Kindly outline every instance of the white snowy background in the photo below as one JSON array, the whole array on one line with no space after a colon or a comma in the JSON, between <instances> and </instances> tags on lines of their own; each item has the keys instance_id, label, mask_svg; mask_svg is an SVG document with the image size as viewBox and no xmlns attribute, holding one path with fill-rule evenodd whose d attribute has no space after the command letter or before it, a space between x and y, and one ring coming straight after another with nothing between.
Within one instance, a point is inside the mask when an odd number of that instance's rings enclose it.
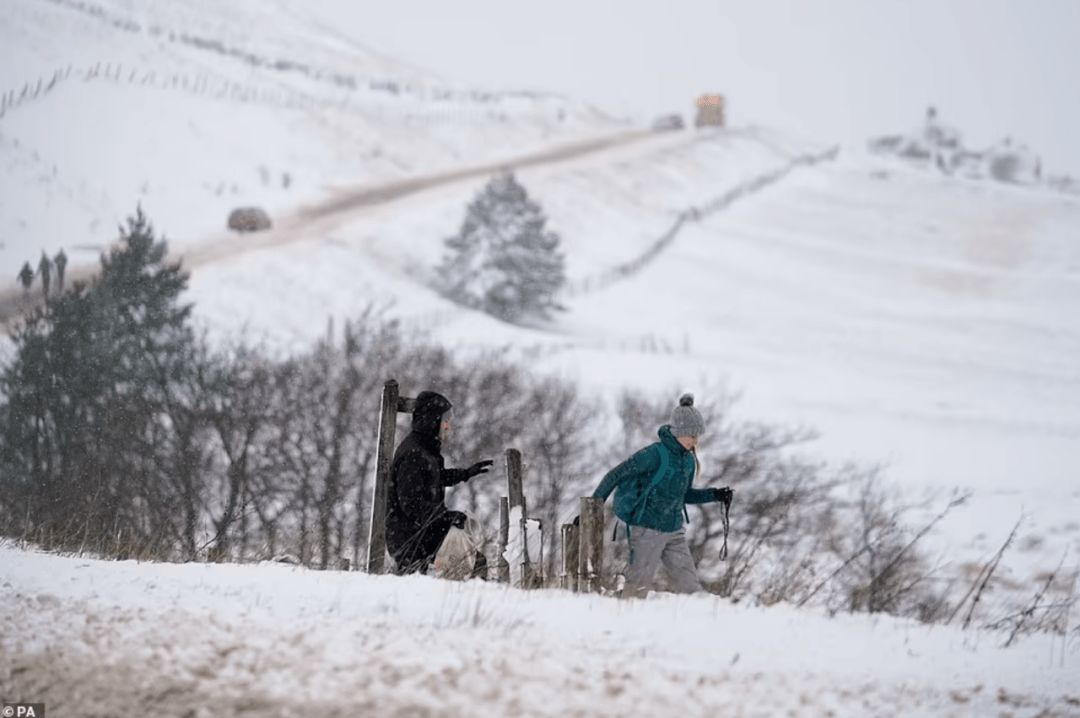
<instances>
[{"instance_id":1,"label":"white snowy background","mask_svg":"<svg viewBox=\"0 0 1080 718\"><path fill-rule=\"evenodd\" d=\"M119 0L11 0L0 15L0 170L0 293L9 308L22 300L14 278L22 263L65 249L72 277L93 263L138 204L192 271L188 298L213 337L246 330L280 353L301 349L372 302L392 298L391 314L451 347L510 346L531 371L560 373L601 398L628 388L651 397L670 388L739 392L738 416L815 427L822 436L811 448L826 461L882 463L886 479L914 503L969 489L974 496L927 537L946 577L988 560L1021 518L1020 537L999 570L1022 601L1059 562L1075 575L1080 544L1080 198L1043 188L958 179L863 153L861 146L754 125L660 134L556 93L475 91L326 31L279 3L190 0L146 7ZM1004 649L1002 635L862 615L829 617L791 608L736 605L715 597L656 597L638 604L551 591L525 593L495 585L318 572L283 566L149 565L44 555L7 543L0 548L0 698L46 701L51 715L334 715L963 715L1080 715L1080 648L1073 618L1069 638L1039 634ZM564 312L548 328L518 328L449 304L429 287L432 271L476 191L498 167L511 166L561 237L571 283ZM266 207L276 224L267 234L237 236L223 229L230 208L252 204ZM609 271L640 256L691 209L673 242L634 276L608 283ZM894 129L918 129L916 107Z\"/></svg>"}]
</instances>

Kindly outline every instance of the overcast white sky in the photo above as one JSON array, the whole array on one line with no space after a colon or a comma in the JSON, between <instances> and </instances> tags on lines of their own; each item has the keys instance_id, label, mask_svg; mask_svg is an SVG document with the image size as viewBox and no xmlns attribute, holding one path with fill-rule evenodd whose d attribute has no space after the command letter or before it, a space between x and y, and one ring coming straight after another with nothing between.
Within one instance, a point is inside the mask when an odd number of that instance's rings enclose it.
<instances>
[{"instance_id":1,"label":"overcast white sky","mask_svg":"<svg viewBox=\"0 0 1080 718\"><path fill-rule=\"evenodd\" d=\"M1080 0L547 0L525 3L502 0L402 0L361 4L348 0L288 0L363 43L438 72L456 82L492 89L551 90L583 98L612 112L648 121L658 114L677 111L690 115L697 94L717 91L727 96L730 124L756 123L795 131L815 139L851 142L918 126L929 103L936 105L943 120L964 130L966 142L977 149L1010 134L1042 154L1046 171L1080 173Z\"/></svg>"}]
</instances>

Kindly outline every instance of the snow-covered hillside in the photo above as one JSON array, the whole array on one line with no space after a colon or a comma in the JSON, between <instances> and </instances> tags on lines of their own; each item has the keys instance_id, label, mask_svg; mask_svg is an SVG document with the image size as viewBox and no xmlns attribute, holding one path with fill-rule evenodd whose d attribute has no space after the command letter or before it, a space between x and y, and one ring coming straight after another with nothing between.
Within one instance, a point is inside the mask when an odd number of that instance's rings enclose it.
<instances>
[{"instance_id":1,"label":"snow-covered hillside","mask_svg":"<svg viewBox=\"0 0 1080 718\"><path fill-rule=\"evenodd\" d=\"M519 178L562 236L571 283L566 312L547 328L515 327L448 303L429 286L446 237L456 231L482 178L460 181L383 206L338 215L335 225L302 241L198 268L190 286L199 314L217 330L236 331L243 322L252 333L287 352L324 334L329 317L340 321L366 304L390 298L404 323L452 346L512 346L529 366L558 372L607 397L626 387L651 395L674 386L738 390L744 395L736 410L744 416L815 427L823 434L815 449L829 460L881 464L913 502L957 488L976 490L972 503L949 519L939 549L952 571L987 560L1023 514L1022 550L1007 560L1019 587L1080 550L1080 526L1076 519L1080 457L1080 248L1073 239L1080 225L1080 202L1063 194L934 176L893 161L845 151L833 160L827 145L779 138L764 129L666 135L591 155L586 160L521 170ZM676 236L650 262L619 280L620 270L651 251L684 214ZM694 212L749 186L780 176L713 212Z\"/></svg>"},{"instance_id":2,"label":"snow-covered hillside","mask_svg":"<svg viewBox=\"0 0 1080 718\"><path fill-rule=\"evenodd\" d=\"M318 572L272 564L250 566L137 564L52 556L0 545L0 688L4 700L45 702L48 716L285 716L292 715L533 717L622 716L627 718L745 716L834 716L838 718L1009 715L1019 717L1080 716L1077 656L1052 635L1031 636L1004 650L1000 634L928 626L889 617L859 615L828 618L787 607L753 608L710 596L680 597L659 594L638 602L555 591L524 591L478 581L463 584L424 577L373 577L358 573Z\"/></svg>"},{"instance_id":3,"label":"snow-covered hillside","mask_svg":"<svg viewBox=\"0 0 1080 718\"><path fill-rule=\"evenodd\" d=\"M625 126L570 98L536 93L492 93L462 89L435 74L377 54L316 24L277 2L184 0L151 9L120 0L12 0L0 18L0 44L5 50L0 76L0 291L11 291L21 264L64 249L73 263L94 263L101 247L115 238L117 226L139 206L179 245L224 229L229 210L254 203L273 215L324 197L334 186L375 183L514 157L565 142L626 130Z\"/></svg>"}]
</instances>

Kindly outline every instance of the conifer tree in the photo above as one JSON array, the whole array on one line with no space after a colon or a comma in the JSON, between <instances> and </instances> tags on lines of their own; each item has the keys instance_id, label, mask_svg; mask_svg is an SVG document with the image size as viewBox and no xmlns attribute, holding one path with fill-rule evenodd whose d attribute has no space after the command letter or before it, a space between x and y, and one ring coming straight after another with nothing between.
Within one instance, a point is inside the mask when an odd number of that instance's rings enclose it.
<instances>
[{"instance_id":1,"label":"conifer tree","mask_svg":"<svg viewBox=\"0 0 1080 718\"><path fill-rule=\"evenodd\" d=\"M553 310L561 309L555 295L565 282L563 255L559 251L559 236L545 227L547 219L510 172L491 180L468 207L466 217L458 234L445 241L447 252L438 271L442 287L448 296L462 304L487 312L501 319L512 322L531 318L548 319Z\"/></svg>"},{"instance_id":2,"label":"conifer tree","mask_svg":"<svg viewBox=\"0 0 1080 718\"><path fill-rule=\"evenodd\" d=\"M46 298L46 303L13 336L15 348L12 363L0 368L0 515L10 499L17 500L30 527L48 532L62 542L71 539L77 520L82 537L126 529L141 530L134 506L151 492L162 491L153 481L156 442L162 441L161 418L172 385L188 367L194 336L188 325L189 307L178 303L188 278L178 264L165 264L166 244L156 238L141 209L121 232L121 245L101 258L101 273L89 287L79 282L69 292Z\"/></svg>"}]
</instances>

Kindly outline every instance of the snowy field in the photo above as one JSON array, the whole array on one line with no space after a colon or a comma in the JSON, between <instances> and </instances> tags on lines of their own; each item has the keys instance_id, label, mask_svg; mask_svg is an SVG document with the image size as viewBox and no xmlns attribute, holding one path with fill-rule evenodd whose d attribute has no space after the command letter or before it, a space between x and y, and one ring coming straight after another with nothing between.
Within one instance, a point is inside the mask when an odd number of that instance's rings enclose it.
<instances>
[{"instance_id":1,"label":"snowy field","mask_svg":"<svg viewBox=\"0 0 1080 718\"><path fill-rule=\"evenodd\" d=\"M960 576L989 560L1021 517L1020 537L997 573L1013 593L984 597L992 615L1031 597L1041 577L1061 563L1075 575L1080 545L1080 199L1042 189L946 178L817 138L788 137L759 126L659 134L520 168L517 176L560 234L570 282L565 311L545 328L510 326L448 303L431 287L445 239L456 231L485 176L438 179L403 197L349 206L359 193L405 179L429 178L639 129L599 114L582 102L550 95L451 96L443 78L378 55L295 18L281 5L250 1L219 4L193 0L141 12L121 0L86 3L15 0L0 18L0 41L13 60L0 66L0 91L10 98L0 119L0 293L19 294L12 279L23 262L65 248L74 268L89 266L138 203L193 272L187 298L213 337L246 331L280 353L300 350L373 302L385 302L406 327L460 350L508 346L531 371L559 373L602 399L628 388L652 398L665 391L739 392L735 418L814 427L822 436L809 447L822 461L875 463L912 504L964 489L973 495L927 538L943 576ZM304 571L290 566L149 565L44 555L0 545L0 696L47 702L50 716L114 715L661 716L1080 716L1080 645L1073 616L1071 638L1031 636L1004 650L1000 634L858 615L824 616L783 606L749 607L710 597L656 596L638 604L552 591L525 593L495 585ZM228 210L243 203L265 206L280 224L263 236L238 238L223 231ZM677 235L637 272L616 271L649 252L682 216ZM343 203L312 218L311 207Z\"/></svg>"},{"instance_id":2,"label":"snowy field","mask_svg":"<svg viewBox=\"0 0 1080 718\"><path fill-rule=\"evenodd\" d=\"M747 717L1080 716L1080 657L1052 635L1030 636L1003 650L1001 634L926 626L885 616L847 615L831 618L782 606L754 609L711 596L685 597L657 594L638 602L557 591L528 592L473 580L464 584L423 577L374 577L357 573L317 572L281 565L154 565L46 555L2 544L0 552L0 674L6 694L46 703L49 716L468 716L502 718L506 716Z\"/></svg>"}]
</instances>

